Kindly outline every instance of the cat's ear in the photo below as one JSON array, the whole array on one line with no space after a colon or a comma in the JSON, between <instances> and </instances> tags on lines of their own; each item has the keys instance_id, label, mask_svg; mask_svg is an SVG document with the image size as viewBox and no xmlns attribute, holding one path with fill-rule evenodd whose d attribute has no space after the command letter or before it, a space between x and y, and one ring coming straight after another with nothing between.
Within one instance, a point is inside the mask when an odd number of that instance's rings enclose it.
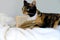
<instances>
[{"instance_id":1,"label":"cat's ear","mask_svg":"<svg viewBox=\"0 0 60 40\"><path fill-rule=\"evenodd\" d=\"M25 0L24 1L24 6L26 6L30 4Z\"/></svg>"},{"instance_id":2,"label":"cat's ear","mask_svg":"<svg viewBox=\"0 0 60 40\"><path fill-rule=\"evenodd\" d=\"M33 0L32 4L35 5L36 5L36 0Z\"/></svg>"}]
</instances>

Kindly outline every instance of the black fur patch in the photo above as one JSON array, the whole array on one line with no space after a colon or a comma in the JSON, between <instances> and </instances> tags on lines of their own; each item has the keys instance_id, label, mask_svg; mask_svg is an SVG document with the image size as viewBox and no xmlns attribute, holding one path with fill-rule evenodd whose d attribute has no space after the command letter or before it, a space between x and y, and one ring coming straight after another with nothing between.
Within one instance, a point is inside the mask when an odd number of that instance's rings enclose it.
<instances>
[{"instance_id":1,"label":"black fur patch","mask_svg":"<svg viewBox=\"0 0 60 40\"><path fill-rule=\"evenodd\" d=\"M34 5L31 9L31 7L27 9L29 9L29 11L27 11L29 16L32 17L36 14L36 7Z\"/></svg>"}]
</instances>

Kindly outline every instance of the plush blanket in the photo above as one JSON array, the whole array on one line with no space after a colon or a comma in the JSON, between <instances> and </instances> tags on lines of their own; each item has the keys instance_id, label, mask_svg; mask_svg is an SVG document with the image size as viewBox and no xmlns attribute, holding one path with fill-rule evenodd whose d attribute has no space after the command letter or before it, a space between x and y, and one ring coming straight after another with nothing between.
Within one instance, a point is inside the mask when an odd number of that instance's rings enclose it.
<instances>
[{"instance_id":1,"label":"plush blanket","mask_svg":"<svg viewBox=\"0 0 60 40\"><path fill-rule=\"evenodd\" d=\"M8 26L2 27L4 26L0 25L0 40L60 40L60 31L56 29L50 28L38 28L28 29L28 28L24 30L25 29L17 28L11 28Z\"/></svg>"}]
</instances>

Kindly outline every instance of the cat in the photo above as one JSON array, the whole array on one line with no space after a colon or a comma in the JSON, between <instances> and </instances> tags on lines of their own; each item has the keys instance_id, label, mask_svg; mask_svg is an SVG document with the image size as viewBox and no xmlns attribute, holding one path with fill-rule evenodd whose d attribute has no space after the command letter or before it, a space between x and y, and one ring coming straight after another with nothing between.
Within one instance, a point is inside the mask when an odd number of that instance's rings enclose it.
<instances>
[{"instance_id":1,"label":"cat","mask_svg":"<svg viewBox=\"0 0 60 40\"><path fill-rule=\"evenodd\" d=\"M32 28L34 27L37 27L37 26L41 28L56 28L57 27L60 20L60 14L57 13L44 13L39 11L36 6L36 1L35 0L33 0L33 2L32 3L28 3L26 0L24 0L24 4L22 10L23 11L23 14L28 15L29 17L31 17L31 18L34 17L36 15L36 16L33 22L33 20L31 20L32 22L30 22L30 24L28 23L29 21L23 23L21 26L23 28L23 26L26 28L28 28L28 26ZM34 25L32 23L34 23ZM26 25L28 25L27 27ZM37 15L36 14L37 14ZM25 25L24 25L25 24ZM23 25L23 26L22 25ZM31 27L32 26L32 27Z\"/></svg>"}]
</instances>

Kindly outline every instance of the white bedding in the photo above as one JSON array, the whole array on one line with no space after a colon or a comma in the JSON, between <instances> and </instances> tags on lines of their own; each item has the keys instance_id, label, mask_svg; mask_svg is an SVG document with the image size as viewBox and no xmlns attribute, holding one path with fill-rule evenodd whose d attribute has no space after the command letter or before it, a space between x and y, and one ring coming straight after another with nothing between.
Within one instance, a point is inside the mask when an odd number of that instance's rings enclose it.
<instances>
[{"instance_id":1,"label":"white bedding","mask_svg":"<svg viewBox=\"0 0 60 40\"><path fill-rule=\"evenodd\" d=\"M11 28L8 26L2 27L4 26L0 25L0 40L60 40L60 31L52 28L39 28L27 29L26 30L19 28Z\"/></svg>"}]
</instances>

